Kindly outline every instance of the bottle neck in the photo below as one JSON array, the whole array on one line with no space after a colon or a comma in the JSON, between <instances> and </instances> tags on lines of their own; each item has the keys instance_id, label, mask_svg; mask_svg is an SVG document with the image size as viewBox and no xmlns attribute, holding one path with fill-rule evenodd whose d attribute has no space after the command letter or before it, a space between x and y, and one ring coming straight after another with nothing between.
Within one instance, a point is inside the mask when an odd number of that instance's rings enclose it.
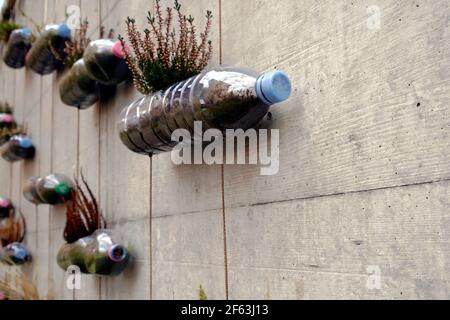
<instances>
[{"instance_id":1,"label":"bottle neck","mask_svg":"<svg viewBox=\"0 0 450 320\"><path fill-rule=\"evenodd\" d=\"M68 196L71 192L71 189L69 185L63 182L59 182L54 188L54 191L60 196L64 197Z\"/></svg>"}]
</instances>

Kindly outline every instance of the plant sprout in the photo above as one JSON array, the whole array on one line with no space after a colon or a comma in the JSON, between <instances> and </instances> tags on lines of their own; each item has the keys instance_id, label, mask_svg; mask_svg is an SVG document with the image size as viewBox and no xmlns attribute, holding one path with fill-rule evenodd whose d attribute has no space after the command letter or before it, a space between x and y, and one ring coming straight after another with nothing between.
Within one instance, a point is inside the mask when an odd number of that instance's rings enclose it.
<instances>
[{"instance_id":1,"label":"plant sprout","mask_svg":"<svg viewBox=\"0 0 450 320\"><path fill-rule=\"evenodd\" d=\"M135 19L128 17L126 21L128 41L133 52L129 49L123 37L119 36L127 63L132 73L135 87L143 94L148 94L153 91L162 89L176 82L184 80L202 71L209 61L212 53L212 43L208 39L211 29L213 15L211 11L206 12L206 27L198 39L194 19L191 15L187 16L181 11L181 6L178 0L174 0L174 8L167 7L165 17L159 0L155 0L155 15L148 11L147 22L150 28L144 29L143 34L137 30ZM178 21L178 35L173 27L174 14Z\"/></svg>"}]
</instances>

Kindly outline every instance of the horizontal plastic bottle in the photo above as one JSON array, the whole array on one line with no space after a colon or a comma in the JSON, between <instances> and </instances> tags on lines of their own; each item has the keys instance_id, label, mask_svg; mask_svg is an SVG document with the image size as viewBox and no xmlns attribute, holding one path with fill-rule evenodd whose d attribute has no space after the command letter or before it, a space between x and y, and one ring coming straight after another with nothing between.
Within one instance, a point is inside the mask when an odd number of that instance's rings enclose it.
<instances>
[{"instance_id":1,"label":"horizontal plastic bottle","mask_svg":"<svg viewBox=\"0 0 450 320\"><path fill-rule=\"evenodd\" d=\"M26 56L26 66L30 68L39 74L44 75L48 74L62 67L62 61L56 58L52 49L58 54L61 59L67 55L64 53L65 43L71 39L71 32L69 28L66 24L50 24L45 27L31 47Z\"/></svg>"},{"instance_id":2,"label":"horizontal plastic bottle","mask_svg":"<svg viewBox=\"0 0 450 320\"><path fill-rule=\"evenodd\" d=\"M291 84L287 75L280 71L272 71L259 76L251 71L233 68L222 68L214 70L207 71L174 85L167 89L139 99L123 110L120 117L119 130L122 142L133 151L151 155L170 150L177 144L171 138L173 132L177 129L185 129L194 134L194 121L201 121L203 129L215 128L223 131L227 129L246 129L256 126L268 112L270 105L287 100L291 93Z\"/></svg>"},{"instance_id":3,"label":"horizontal plastic bottle","mask_svg":"<svg viewBox=\"0 0 450 320\"><path fill-rule=\"evenodd\" d=\"M57 263L63 270L67 270L71 265L75 265L79 267L81 272L93 274L114 276L119 274L124 270L128 263L129 259L129 255L127 249L114 241L112 231L104 229L99 229L90 236L82 238L75 242L70 244L64 244L60 249L57 256Z\"/></svg>"},{"instance_id":4,"label":"horizontal plastic bottle","mask_svg":"<svg viewBox=\"0 0 450 320\"><path fill-rule=\"evenodd\" d=\"M59 85L61 100L67 105L77 107L83 109L90 107L98 101L99 97L99 83L90 77L83 59L79 59L63 77Z\"/></svg>"},{"instance_id":5,"label":"horizontal plastic bottle","mask_svg":"<svg viewBox=\"0 0 450 320\"><path fill-rule=\"evenodd\" d=\"M117 85L126 80L129 76L129 70L123 55L120 41L115 42L109 39L98 39L100 40L91 41L84 52L83 58L85 62L88 72L92 79L93 79L104 85Z\"/></svg>"},{"instance_id":6,"label":"horizontal plastic bottle","mask_svg":"<svg viewBox=\"0 0 450 320\"><path fill-rule=\"evenodd\" d=\"M0 261L6 264L13 265L22 265L30 261L31 261L31 255L26 247L21 243L17 242L13 242L4 247L0 249Z\"/></svg>"},{"instance_id":7,"label":"horizontal plastic bottle","mask_svg":"<svg viewBox=\"0 0 450 320\"><path fill-rule=\"evenodd\" d=\"M22 28L13 31L10 36L9 40L6 46L4 55L3 56L3 60L7 66L16 69L21 68L25 66L25 59L26 55L30 49L32 44L31 40L32 38L32 30L29 28Z\"/></svg>"},{"instance_id":8,"label":"horizontal plastic bottle","mask_svg":"<svg viewBox=\"0 0 450 320\"><path fill-rule=\"evenodd\" d=\"M73 182L67 176L60 174L52 174L45 177L30 177L23 188L23 194L26 199L35 204L50 204L52 205L61 204L71 199L72 193L74 186Z\"/></svg>"},{"instance_id":9,"label":"horizontal plastic bottle","mask_svg":"<svg viewBox=\"0 0 450 320\"><path fill-rule=\"evenodd\" d=\"M4 2L3 0L3 5L1 9L1 13L2 19L3 21L7 21L13 18L14 8L16 4L17 1L15 0L5 0Z\"/></svg>"},{"instance_id":10,"label":"horizontal plastic bottle","mask_svg":"<svg viewBox=\"0 0 450 320\"><path fill-rule=\"evenodd\" d=\"M8 198L2 197L0 195L0 219L4 219L13 216L15 211L14 207L11 202Z\"/></svg>"},{"instance_id":11,"label":"horizontal plastic bottle","mask_svg":"<svg viewBox=\"0 0 450 320\"><path fill-rule=\"evenodd\" d=\"M25 159L32 159L35 154L35 148L30 138L24 135L14 135L2 146L0 151L1 155L6 161L13 162Z\"/></svg>"}]
</instances>

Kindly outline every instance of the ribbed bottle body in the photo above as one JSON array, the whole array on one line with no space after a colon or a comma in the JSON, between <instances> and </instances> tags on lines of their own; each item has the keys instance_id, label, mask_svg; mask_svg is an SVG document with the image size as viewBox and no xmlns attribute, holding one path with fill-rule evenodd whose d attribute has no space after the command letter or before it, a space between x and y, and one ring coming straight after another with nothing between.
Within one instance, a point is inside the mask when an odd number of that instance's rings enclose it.
<instances>
[{"instance_id":1,"label":"ribbed bottle body","mask_svg":"<svg viewBox=\"0 0 450 320\"><path fill-rule=\"evenodd\" d=\"M108 39L98 39L100 40L91 41L85 51L83 56L88 72L92 79L93 79L104 85L116 85L126 80L130 74L126 62L117 50L116 48L118 43Z\"/></svg>"},{"instance_id":2,"label":"ribbed bottle body","mask_svg":"<svg viewBox=\"0 0 450 320\"><path fill-rule=\"evenodd\" d=\"M15 210L14 207L11 202L10 199L0 196L0 219L3 219L8 218L14 215Z\"/></svg>"},{"instance_id":3,"label":"ribbed bottle body","mask_svg":"<svg viewBox=\"0 0 450 320\"><path fill-rule=\"evenodd\" d=\"M26 56L26 65L37 73L43 75L49 74L54 71L62 67L62 60L66 55L64 51L65 43L70 40L70 30L66 25L62 24L63 25L47 25L33 44ZM60 59L55 58L55 51Z\"/></svg>"},{"instance_id":4,"label":"ribbed bottle body","mask_svg":"<svg viewBox=\"0 0 450 320\"><path fill-rule=\"evenodd\" d=\"M120 136L123 142L127 147L136 152L150 154L155 154L171 150L177 142L172 141L172 133L178 129L185 129L194 135L194 121L201 121L203 129L215 128L223 131L227 129L247 129L258 124L268 111L269 105L259 99L256 90L257 76L253 72L231 68L223 68L216 70L208 71L176 84L167 89L139 99L123 110L120 117L119 128Z\"/></svg>"}]
</instances>

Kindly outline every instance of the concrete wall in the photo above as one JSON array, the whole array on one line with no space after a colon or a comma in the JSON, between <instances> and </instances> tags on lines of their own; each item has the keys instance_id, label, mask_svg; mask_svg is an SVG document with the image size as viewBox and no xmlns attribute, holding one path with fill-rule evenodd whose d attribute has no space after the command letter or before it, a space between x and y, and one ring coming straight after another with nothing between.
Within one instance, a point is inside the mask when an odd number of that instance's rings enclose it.
<instances>
[{"instance_id":1,"label":"concrete wall","mask_svg":"<svg viewBox=\"0 0 450 320\"><path fill-rule=\"evenodd\" d=\"M36 274L40 290L61 299L198 299L200 284L210 299L423 298L450 298L450 212L450 74L449 1L373 0L369 1L255 0L196 0L181 2L200 22L205 10L211 9L215 16L212 36L215 52L212 63L242 66L261 71L277 68L285 70L292 78L295 92L289 101L273 108L269 127L280 129L280 172L273 176L261 176L257 166L174 166L168 153L151 159L129 152L118 139L116 122L121 109L140 95L133 88L121 87L115 101L80 111L63 105L59 98L57 74L41 77L25 69L14 71L0 63L0 91L2 99L14 105L16 118L26 124L39 152L33 162L10 164L0 160L0 194L10 196L26 216L29 228L26 240L34 255L34 262L26 271ZM22 197L21 188L28 176L58 172L73 176L82 169L97 196L110 227L117 230L136 258L130 268L116 279L83 276L82 290L70 291L64 287L64 273L56 264L56 253L63 241L64 211L62 207L33 206ZM19 6L36 21L59 22L64 21L66 5L77 4L89 19L92 38L97 38L100 24L123 34L126 15L134 16L143 25L150 0L23 0ZM373 288L377 278L368 276L373 270L381 272L381 288Z\"/></svg>"}]
</instances>

